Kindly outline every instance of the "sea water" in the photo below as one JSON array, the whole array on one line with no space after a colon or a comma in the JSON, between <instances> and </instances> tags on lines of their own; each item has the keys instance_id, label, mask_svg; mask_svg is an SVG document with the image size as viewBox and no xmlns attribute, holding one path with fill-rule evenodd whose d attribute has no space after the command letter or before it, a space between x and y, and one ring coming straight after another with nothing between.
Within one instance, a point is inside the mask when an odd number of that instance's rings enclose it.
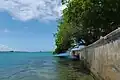
<instances>
[{"instance_id":1,"label":"sea water","mask_svg":"<svg viewBox=\"0 0 120 80\"><path fill-rule=\"evenodd\" d=\"M28 52L30 53L24 52L12 52L2 53L1 51L0 56L0 80L93 80L93 79L85 69L84 70L80 64L80 61L74 61L70 59L66 58L67 59L63 58L55 57L49 52Z\"/></svg>"}]
</instances>

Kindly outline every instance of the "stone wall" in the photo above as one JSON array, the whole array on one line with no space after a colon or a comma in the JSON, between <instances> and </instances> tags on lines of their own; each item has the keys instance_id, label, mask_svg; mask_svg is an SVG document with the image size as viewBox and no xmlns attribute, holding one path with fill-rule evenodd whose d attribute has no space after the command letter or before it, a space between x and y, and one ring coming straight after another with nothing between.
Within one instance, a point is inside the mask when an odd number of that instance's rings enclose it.
<instances>
[{"instance_id":1,"label":"stone wall","mask_svg":"<svg viewBox=\"0 0 120 80\"><path fill-rule=\"evenodd\" d=\"M79 51L79 54L82 60L86 61L87 66L95 76L99 78L101 80L120 80L120 29L118 29L114 31L104 37L103 37L99 40L92 44L84 48Z\"/></svg>"}]
</instances>

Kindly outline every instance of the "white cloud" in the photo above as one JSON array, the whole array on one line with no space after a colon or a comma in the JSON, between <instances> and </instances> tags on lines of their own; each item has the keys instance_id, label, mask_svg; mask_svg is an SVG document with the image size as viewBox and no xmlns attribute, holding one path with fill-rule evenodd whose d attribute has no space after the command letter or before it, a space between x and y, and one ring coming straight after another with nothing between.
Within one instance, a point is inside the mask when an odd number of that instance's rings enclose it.
<instances>
[{"instance_id":1,"label":"white cloud","mask_svg":"<svg viewBox=\"0 0 120 80\"><path fill-rule=\"evenodd\" d=\"M28 27L24 27L24 29L28 29Z\"/></svg>"},{"instance_id":2,"label":"white cloud","mask_svg":"<svg viewBox=\"0 0 120 80\"><path fill-rule=\"evenodd\" d=\"M0 29L0 33L9 33L11 31L9 29L5 28L4 29Z\"/></svg>"},{"instance_id":3,"label":"white cloud","mask_svg":"<svg viewBox=\"0 0 120 80\"><path fill-rule=\"evenodd\" d=\"M6 28L2 31L5 33L11 32Z\"/></svg>"},{"instance_id":4,"label":"white cloud","mask_svg":"<svg viewBox=\"0 0 120 80\"><path fill-rule=\"evenodd\" d=\"M12 51L14 49L7 47L9 46L7 46L0 44L0 51Z\"/></svg>"},{"instance_id":5,"label":"white cloud","mask_svg":"<svg viewBox=\"0 0 120 80\"><path fill-rule=\"evenodd\" d=\"M13 16L13 19L17 19L20 20L25 21L33 19L42 20L55 20L56 18L60 18L61 14L62 14L61 7L61 0L0 0L0 10L2 11L6 11L11 15Z\"/></svg>"}]
</instances>

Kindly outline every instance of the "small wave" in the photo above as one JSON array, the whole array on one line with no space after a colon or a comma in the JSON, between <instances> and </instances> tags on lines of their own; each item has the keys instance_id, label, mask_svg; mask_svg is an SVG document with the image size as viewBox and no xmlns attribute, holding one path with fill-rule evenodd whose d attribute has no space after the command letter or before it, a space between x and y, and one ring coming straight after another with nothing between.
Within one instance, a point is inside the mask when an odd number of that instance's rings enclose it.
<instances>
[{"instance_id":1,"label":"small wave","mask_svg":"<svg viewBox=\"0 0 120 80\"><path fill-rule=\"evenodd\" d=\"M11 79L13 77L21 74L21 73L27 73L27 72L30 72L33 71L35 73L36 72L36 69L33 68L28 68L28 69L22 69L23 70L18 71L8 76L5 76L5 77L0 78L0 80L2 80L2 79ZM23 76L24 78L25 76ZM27 67L26 67L27 68Z\"/></svg>"}]
</instances>

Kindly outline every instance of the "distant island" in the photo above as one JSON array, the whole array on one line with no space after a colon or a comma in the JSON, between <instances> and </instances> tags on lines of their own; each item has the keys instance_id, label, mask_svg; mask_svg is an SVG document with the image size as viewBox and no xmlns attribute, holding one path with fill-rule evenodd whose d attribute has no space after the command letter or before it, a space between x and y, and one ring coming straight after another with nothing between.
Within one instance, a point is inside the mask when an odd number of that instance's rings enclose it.
<instances>
[{"instance_id":1,"label":"distant island","mask_svg":"<svg viewBox=\"0 0 120 80\"><path fill-rule=\"evenodd\" d=\"M38 53L36 52L41 53L52 53L54 51L0 51L0 53L7 52L7 53L10 52L21 53L21 52L30 53L34 52Z\"/></svg>"},{"instance_id":2,"label":"distant island","mask_svg":"<svg viewBox=\"0 0 120 80\"><path fill-rule=\"evenodd\" d=\"M28 52L26 51L0 51L0 53L3 52Z\"/></svg>"}]
</instances>

